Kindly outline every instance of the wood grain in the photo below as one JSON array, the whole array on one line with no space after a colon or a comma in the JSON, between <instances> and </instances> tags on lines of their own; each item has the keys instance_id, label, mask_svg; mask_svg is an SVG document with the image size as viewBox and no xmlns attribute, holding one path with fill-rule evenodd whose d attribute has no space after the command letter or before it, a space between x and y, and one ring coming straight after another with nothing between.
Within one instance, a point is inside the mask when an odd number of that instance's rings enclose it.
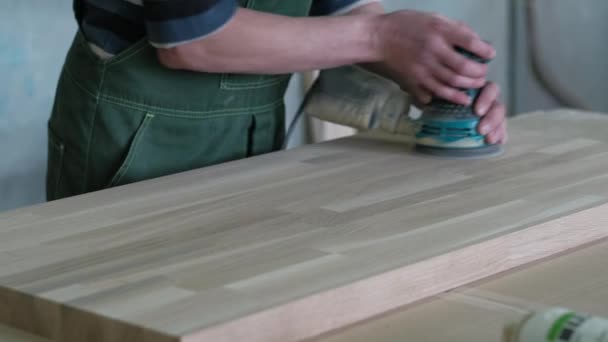
<instances>
[{"instance_id":1,"label":"wood grain","mask_svg":"<svg viewBox=\"0 0 608 342\"><path fill-rule=\"evenodd\" d=\"M608 277L605 261L608 256L608 242L604 242L520 269L514 270L472 286L463 287L421 303L403 308L374 319L316 338L316 342L363 342L372 341L383 342L406 341L458 341L477 342L500 341L500 334L505 324L518 317L522 313L547 307L559 306L608 318Z\"/></svg>"},{"instance_id":2,"label":"wood grain","mask_svg":"<svg viewBox=\"0 0 608 342\"><path fill-rule=\"evenodd\" d=\"M466 161L437 159L413 154L411 141L404 137L367 134L253 158L0 214L0 268L0 321L50 338L81 342L84 336L96 336L96 341L225 341L245 338L250 341L288 341L311 337L500 272L608 236L608 181L608 118L598 114L559 111L521 116L510 121L512 142L504 155L495 159ZM33 317L25 324L22 317Z\"/></svg>"},{"instance_id":3,"label":"wood grain","mask_svg":"<svg viewBox=\"0 0 608 342\"><path fill-rule=\"evenodd\" d=\"M51 342L51 340L42 338L32 334L26 332L11 328L7 326L0 324L0 341L5 342Z\"/></svg>"}]
</instances>

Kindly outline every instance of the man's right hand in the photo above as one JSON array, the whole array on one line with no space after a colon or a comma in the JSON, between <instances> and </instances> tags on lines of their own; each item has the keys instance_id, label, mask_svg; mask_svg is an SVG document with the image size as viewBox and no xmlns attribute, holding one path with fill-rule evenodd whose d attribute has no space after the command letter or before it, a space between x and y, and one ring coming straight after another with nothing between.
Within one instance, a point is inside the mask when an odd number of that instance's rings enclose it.
<instances>
[{"instance_id":1,"label":"man's right hand","mask_svg":"<svg viewBox=\"0 0 608 342\"><path fill-rule=\"evenodd\" d=\"M475 62L455 51L454 47L460 47L486 59L492 59L495 55L494 48L482 40L474 31L464 24L435 14L413 11L398 11L383 16L376 32L376 41L382 52L382 63L390 74L392 79L399 83L405 91L412 95L421 103L428 103L433 95L455 103L466 105L470 104L471 98L456 88L480 88L486 83L487 65Z\"/></svg>"}]
</instances>

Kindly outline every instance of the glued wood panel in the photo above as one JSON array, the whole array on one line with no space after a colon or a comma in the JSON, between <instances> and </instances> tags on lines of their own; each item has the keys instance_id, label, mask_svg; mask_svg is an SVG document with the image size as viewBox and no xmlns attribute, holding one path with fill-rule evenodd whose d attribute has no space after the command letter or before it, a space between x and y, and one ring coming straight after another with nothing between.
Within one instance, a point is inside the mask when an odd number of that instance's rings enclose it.
<instances>
[{"instance_id":1,"label":"glued wood panel","mask_svg":"<svg viewBox=\"0 0 608 342\"><path fill-rule=\"evenodd\" d=\"M317 338L316 342L363 342L372 341L383 342L406 341L461 341L476 342L499 341L503 326L523 313L547 307L559 306L608 318L608 275L605 263L608 256L608 242L602 242L534 265L508 272L489 280L459 289L413 306L409 306L384 315Z\"/></svg>"},{"instance_id":2,"label":"glued wood panel","mask_svg":"<svg viewBox=\"0 0 608 342\"><path fill-rule=\"evenodd\" d=\"M429 342L449 341L478 342L501 342L502 327L508 322L519 316L520 310L495 302L448 295L449 296L434 297L428 301L393 312L375 319L366 321L326 335L310 340L316 342L385 342L406 341Z\"/></svg>"},{"instance_id":3,"label":"glued wood panel","mask_svg":"<svg viewBox=\"0 0 608 342\"><path fill-rule=\"evenodd\" d=\"M547 306L558 306L570 308L573 310L608 317L608 275L606 263L608 256L608 242L603 242L560 257L530 266L522 270L510 273L498 278L483 282L474 287L460 290L463 294L500 301L514 305L523 306L527 303L541 303Z\"/></svg>"},{"instance_id":4,"label":"glued wood panel","mask_svg":"<svg viewBox=\"0 0 608 342\"><path fill-rule=\"evenodd\" d=\"M522 116L510 121L512 142L503 157L486 160L445 160L416 155L408 138L368 134L262 156L0 214L0 250L11 262L0 262L0 322L50 338L78 342L91 335L98 341L224 341L244 339L251 341L288 341L311 337L500 272L608 236L608 181L608 119L601 115L560 111Z\"/></svg>"},{"instance_id":5,"label":"glued wood panel","mask_svg":"<svg viewBox=\"0 0 608 342\"><path fill-rule=\"evenodd\" d=\"M31 334L26 332L14 329L4 325L0 324L0 341L5 342L51 342L51 340L45 339Z\"/></svg>"}]
</instances>

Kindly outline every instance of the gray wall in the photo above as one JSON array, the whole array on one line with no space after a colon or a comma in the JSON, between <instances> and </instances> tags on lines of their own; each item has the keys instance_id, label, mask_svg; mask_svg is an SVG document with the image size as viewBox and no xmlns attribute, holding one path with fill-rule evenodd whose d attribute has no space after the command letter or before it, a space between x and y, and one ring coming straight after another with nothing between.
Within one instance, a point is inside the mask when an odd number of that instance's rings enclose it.
<instances>
[{"instance_id":1,"label":"gray wall","mask_svg":"<svg viewBox=\"0 0 608 342\"><path fill-rule=\"evenodd\" d=\"M591 109L597 111L608 112L608 91L605 83L608 78L608 37L608 0L537 0L537 9L536 24L540 38L538 44L539 55L551 77L560 85L579 98ZM515 28L517 45L513 88L516 92L514 107L518 113L540 109L558 108L560 104L541 86L532 73L529 62L528 34L524 19L525 0L513 0L516 13L516 23Z\"/></svg>"},{"instance_id":2,"label":"gray wall","mask_svg":"<svg viewBox=\"0 0 608 342\"><path fill-rule=\"evenodd\" d=\"M36 203L44 200L44 180L46 153L46 126L58 73L75 28L71 10L71 0L0 0L0 72L4 81L0 91L0 201L0 210ZM538 0L540 11L538 18L541 35L541 50L548 69L559 81L584 99L595 110L608 111L608 98L603 81L608 79L605 57L608 52L605 35L608 31L608 0ZM556 107L558 103L547 94L533 77L528 64L526 41L527 36L523 24L523 0L384 0L386 7L390 10L405 8L435 11L467 22L497 47L499 53L491 68L491 78L502 86L505 100L509 101L512 113ZM287 95L288 118L292 117L301 99L302 90L300 77L294 77ZM304 126L299 128L290 146L296 146L305 142ZM514 32L516 44L512 44L510 32Z\"/></svg>"},{"instance_id":3,"label":"gray wall","mask_svg":"<svg viewBox=\"0 0 608 342\"><path fill-rule=\"evenodd\" d=\"M0 0L0 74L2 78L0 89L0 164L0 210L43 201L44 180L46 156L46 122L49 116L56 82L66 50L76 26L71 18L71 0Z\"/></svg>"}]
</instances>

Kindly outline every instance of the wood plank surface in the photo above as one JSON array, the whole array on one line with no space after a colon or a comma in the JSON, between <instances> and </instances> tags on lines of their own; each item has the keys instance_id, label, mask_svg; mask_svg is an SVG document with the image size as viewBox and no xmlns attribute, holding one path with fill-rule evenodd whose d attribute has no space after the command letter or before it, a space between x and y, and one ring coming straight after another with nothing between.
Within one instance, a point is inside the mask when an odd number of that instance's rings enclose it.
<instances>
[{"instance_id":1,"label":"wood plank surface","mask_svg":"<svg viewBox=\"0 0 608 342\"><path fill-rule=\"evenodd\" d=\"M513 270L477 284L456 289L452 291L366 321L314 339L317 342L362 342L375 341L380 342L409 341L444 341L448 340L474 342L500 341L500 332L505 323L518 316L521 312L547 306L560 306L608 317L608 275L605 271L605 261L608 256L608 242L604 242L520 269ZM0 325L0 342L51 342L39 337Z\"/></svg>"},{"instance_id":2,"label":"wood plank surface","mask_svg":"<svg viewBox=\"0 0 608 342\"><path fill-rule=\"evenodd\" d=\"M599 114L559 111L526 115L510 120L512 142L502 157L486 160L447 160L415 155L408 137L365 135L285 151L0 214L0 322L47 337L65 341L216 341L244 339L251 341L288 341L311 337L494 274L607 236L608 168L608 118Z\"/></svg>"},{"instance_id":3,"label":"wood plank surface","mask_svg":"<svg viewBox=\"0 0 608 342\"><path fill-rule=\"evenodd\" d=\"M356 342L433 341L500 342L503 325L518 317L522 313L547 307L559 306L608 318L608 274L606 270L606 259L608 255L608 241L564 255L521 269L508 272L497 277L435 297L430 300L400 309L382 316L315 339L316 342Z\"/></svg>"},{"instance_id":4,"label":"wood plank surface","mask_svg":"<svg viewBox=\"0 0 608 342\"><path fill-rule=\"evenodd\" d=\"M5 325L0 324L0 341L5 342L52 342L51 340L39 337L30 333L11 328Z\"/></svg>"}]
</instances>

